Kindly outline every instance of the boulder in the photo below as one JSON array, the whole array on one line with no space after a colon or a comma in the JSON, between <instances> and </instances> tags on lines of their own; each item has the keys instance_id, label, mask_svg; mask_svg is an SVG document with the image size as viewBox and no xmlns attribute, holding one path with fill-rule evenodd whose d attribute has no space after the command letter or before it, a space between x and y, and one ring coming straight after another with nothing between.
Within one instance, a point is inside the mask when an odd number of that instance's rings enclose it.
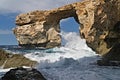
<instances>
[{"instance_id":1,"label":"boulder","mask_svg":"<svg viewBox=\"0 0 120 80\"><path fill-rule=\"evenodd\" d=\"M27 58L20 54L16 54L8 53L5 51L1 49L0 50L0 64L1 68L5 68L18 67L26 66L30 67L34 67L37 63L36 61L33 61Z\"/></svg>"},{"instance_id":2,"label":"boulder","mask_svg":"<svg viewBox=\"0 0 120 80\"><path fill-rule=\"evenodd\" d=\"M86 42L89 47L93 49L96 53L101 55L105 58L109 60L120 60L120 51L119 47L117 47L120 43L120 0L84 0L84 1L71 4L58 8L50 10L40 11L35 11L23 14L18 15L16 19L16 24L17 26L13 31L18 41L19 45L26 47L39 47L50 48L58 46L62 45L61 44L61 37L59 33L60 33L60 26L59 24L61 19L64 19L70 17L74 17L74 18L80 25L80 36L84 39L86 39ZM114 52L114 51L118 51L119 52Z\"/></svg>"},{"instance_id":3,"label":"boulder","mask_svg":"<svg viewBox=\"0 0 120 80\"><path fill-rule=\"evenodd\" d=\"M2 80L46 80L42 74L37 70L32 68L23 68L22 67L18 68L12 69L5 74L1 79Z\"/></svg>"}]
</instances>

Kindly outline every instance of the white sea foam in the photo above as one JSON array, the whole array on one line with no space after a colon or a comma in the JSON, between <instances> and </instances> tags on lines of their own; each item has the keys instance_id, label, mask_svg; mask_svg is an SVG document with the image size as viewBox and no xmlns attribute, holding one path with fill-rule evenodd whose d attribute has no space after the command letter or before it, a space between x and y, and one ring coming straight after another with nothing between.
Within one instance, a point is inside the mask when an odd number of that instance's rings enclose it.
<instances>
[{"instance_id":1,"label":"white sea foam","mask_svg":"<svg viewBox=\"0 0 120 80\"><path fill-rule=\"evenodd\" d=\"M6 69L0 68L0 79L3 75L4 77L4 74L10 70L12 68Z\"/></svg>"},{"instance_id":2,"label":"white sea foam","mask_svg":"<svg viewBox=\"0 0 120 80\"><path fill-rule=\"evenodd\" d=\"M66 43L64 47L59 48L55 48L52 50L58 53L54 53L46 54L46 56L44 56L44 62L42 59L42 61L40 60L40 63L38 67L37 65L38 70L40 70L44 75L47 79L48 80L120 80L120 76L119 78L120 72L120 68L108 67L100 67L95 64L96 60L100 58L88 47L87 46L85 40L82 39L75 33L74 32L66 33L63 32L62 35ZM39 60L41 58L37 59Z\"/></svg>"},{"instance_id":3,"label":"white sea foam","mask_svg":"<svg viewBox=\"0 0 120 80\"><path fill-rule=\"evenodd\" d=\"M85 40L80 38L78 34L74 32L70 32L68 33L62 32L61 34L64 39L65 45L63 47L44 50L38 50L32 51L32 50L26 54L25 55L26 57L36 61L40 63L35 67L45 76L45 78L48 80L120 80L120 67L102 67L98 66L95 64L97 59L99 59L98 55L97 55L88 47L87 46Z\"/></svg>"},{"instance_id":4,"label":"white sea foam","mask_svg":"<svg viewBox=\"0 0 120 80\"><path fill-rule=\"evenodd\" d=\"M66 42L64 46L65 47L62 47L58 48L58 47L51 49L45 50L44 52L40 51L39 53L39 51L35 51L35 52L30 54L26 54L25 56L33 60L35 60L39 62L48 61L51 63L56 62L54 61L58 61L62 58L72 58L76 60L77 59L85 57L93 56L97 55L88 47L87 46L85 40L80 38L80 37L77 33L73 32L69 32L69 33L62 32L61 34L64 39L65 43Z\"/></svg>"}]
</instances>

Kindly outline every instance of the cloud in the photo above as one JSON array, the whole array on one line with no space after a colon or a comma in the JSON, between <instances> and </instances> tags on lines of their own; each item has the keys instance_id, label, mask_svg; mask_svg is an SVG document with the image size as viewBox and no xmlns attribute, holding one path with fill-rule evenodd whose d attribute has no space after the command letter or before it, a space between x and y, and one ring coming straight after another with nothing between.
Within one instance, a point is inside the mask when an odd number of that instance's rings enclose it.
<instances>
[{"instance_id":1,"label":"cloud","mask_svg":"<svg viewBox=\"0 0 120 80\"><path fill-rule=\"evenodd\" d=\"M0 13L15 13L24 12L22 13L35 10L45 10L55 8L62 6L66 4L68 4L80 1L81 0L1 0L0 3Z\"/></svg>"},{"instance_id":2,"label":"cloud","mask_svg":"<svg viewBox=\"0 0 120 80\"><path fill-rule=\"evenodd\" d=\"M11 34L12 34L12 31L8 30L0 30L0 35Z\"/></svg>"},{"instance_id":3,"label":"cloud","mask_svg":"<svg viewBox=\"0 0 120 80\"><path fill-rule=\"evenodd\" d=\"M73 17L68 17L70 18L66 18L59 21L62 22L60 23L65 22L67 21L71 18Z\"/></svg>"}]
</instances>

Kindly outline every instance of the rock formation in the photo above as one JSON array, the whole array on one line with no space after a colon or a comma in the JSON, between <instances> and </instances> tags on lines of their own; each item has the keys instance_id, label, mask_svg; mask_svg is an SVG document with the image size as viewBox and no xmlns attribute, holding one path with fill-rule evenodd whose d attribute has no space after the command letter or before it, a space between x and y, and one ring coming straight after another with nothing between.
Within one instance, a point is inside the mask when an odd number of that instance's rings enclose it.
<instances>
[{"instance_id":1,"label":"rock formation","mask_svg":"<svg viewBox=\"0 0 120 80\"><path fill-rule=\"evenodd\" d=\"M56 46L60 46L61 42L60 30L60 26L59 24L60 20L66 18L70 17L74 17L76 21L80 24L80 34L82 38L86 39L86 41L89 47L90 47L97 53L102 55L109 60L120 60L120 17L120 0L84 0L84 1L71 4L55 9L46 11L35 11L28 13L24 14L20 14L16 19L16 25L18 25L18 27L17 27L13 30L19 43L19 45L27 47L28 46L37 47L35 46L40 47L51 48Z\"/></svg>"},{"instance_id":2,"label":"rock formation","mask_svg":"<svg viewBox=\"0 0 120 80\"><path fill-rule=\"evenodd\" d=\"M12 54L8 53L5 51L1 49L0 50L0 66L1 68L5 68L18 67L26 66L31 67L33 67L38 63L35 61L30 60L22 55L18 54Z\"/></svg>"},{"instance_id":3,"label":"rock formation","mask_svg":"<svg viewBox=\"0 0 120 80\"><path fill-rule=\"evenodd\" d=\"M46 80L43 76L38 70L30 68L23 68L22 67L18 68L12 69L5 74L0 80Z\"/></svg>"}]
</instances>

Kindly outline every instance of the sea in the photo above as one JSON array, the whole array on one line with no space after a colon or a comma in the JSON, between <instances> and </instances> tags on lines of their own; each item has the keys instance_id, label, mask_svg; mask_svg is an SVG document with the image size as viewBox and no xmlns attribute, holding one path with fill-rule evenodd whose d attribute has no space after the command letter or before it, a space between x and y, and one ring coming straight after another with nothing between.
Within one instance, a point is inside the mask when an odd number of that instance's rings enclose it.
<instances>
[{"instance_id":1,"label":"sea","mask_svg":"<svg viewBox=\"0 0 120 80\"><path fill-rule=\"evenodd\" d=\"M16 45L10 45L0 46L0 48L2 48L7 51L13 54L22 54L26 57L32 60L34 60L38 62L39 63L35 68L41 72L47 80L120 80L120 67L110 66L98 66L96 63L97 59L98 60L102 58L98 55L90 48L86 45L86 41L85 40L80 38L79 34L78 34L75 32L63 32L61 33L63 40L62 38L64 44L60 47L57 47L49 49L41 49L37 48L33 49L29 49L21 48L20 46ZM11 69L12 68L6 69L4 69L0 68L0 77L2 77L5 73Z\"/></svg>"}]
</instances>

